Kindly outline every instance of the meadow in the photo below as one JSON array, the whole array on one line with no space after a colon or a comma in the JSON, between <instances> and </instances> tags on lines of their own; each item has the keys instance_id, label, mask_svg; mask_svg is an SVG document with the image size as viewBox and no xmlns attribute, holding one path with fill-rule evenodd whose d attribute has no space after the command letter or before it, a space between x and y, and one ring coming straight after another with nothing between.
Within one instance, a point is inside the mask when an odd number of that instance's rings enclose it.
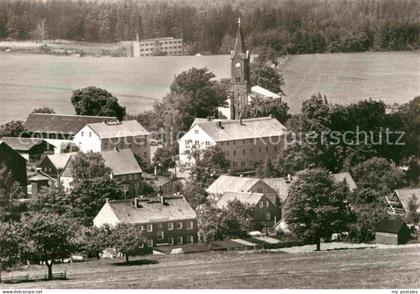
<instances>
[{"instance_id":1,"label":"meadow","mask_svg":"<svg viewBox=\"0 0 420 294\"><path fill-rule=\"evenodd\" d=\"M53 272L67 270L68 280L47 281L12 285L2 283L1 288L119 288L260 288L402 288L415 289L420 287L420 246L402 246L397 248L371 249L359 249L288 254L284 253L232 252L214 252L179 255L151 256L144 261L134 262L130 265L125 265L122 260L95 260L79 263L54 265ZM46 268L42 266L32 266L28 269L4 274L4 276L31 274L42 274Z\"/></svg>"},{"instance_id":2,"label":"meadow","mask_svg":"<svg viewBox=\"0 0 420 294\"><path fill-rule=\"evenodd\" d=\"M208 67L219 78L229 77L230 61L228 55L208 56L153 57L136 58L59 56L12 53L2 52L0 56L0 123L18 119L23 120L35 107L46 106L54 108L57 113L74 113L70 100L73 90L92 85L105 88L119 98L121 104L127 107L128 113L137 113L152 108L155 101L159 101L167 92L175 74L193 67ZM331 103L346 104L368 98L381 99L387 103L404 103L420 94L420 51L392 52L321 54L298 55L289 56L281 67L285 81L286 101L294 113L299 112L303 101L318 92L325 94Z\"/></svg>"}]
</instances>

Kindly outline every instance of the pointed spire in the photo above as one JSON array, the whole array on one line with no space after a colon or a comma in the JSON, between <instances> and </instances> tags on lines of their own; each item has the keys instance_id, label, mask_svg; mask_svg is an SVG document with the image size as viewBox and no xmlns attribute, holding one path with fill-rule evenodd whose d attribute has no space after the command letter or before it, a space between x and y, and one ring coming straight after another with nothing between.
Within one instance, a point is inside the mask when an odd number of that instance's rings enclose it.
<instances>
[{"instance_id":1,"label":"pointed spire","mask_svg":"<svg viewBox=\"0 0 420 294\"><path fill-rule=\"evenodd\" d=\"M235 52L246 52L244 43L243 36L241 28L241 21L239 17L238 20L238 28L235 42L234 51Z\"/></svg>"}]
</instances>

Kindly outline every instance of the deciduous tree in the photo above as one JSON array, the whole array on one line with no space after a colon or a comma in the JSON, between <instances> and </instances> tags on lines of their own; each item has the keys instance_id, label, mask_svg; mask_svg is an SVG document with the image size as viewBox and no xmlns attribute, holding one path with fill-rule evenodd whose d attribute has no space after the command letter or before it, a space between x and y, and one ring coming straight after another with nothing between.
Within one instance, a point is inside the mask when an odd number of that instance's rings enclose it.
<instances>
[{"instance_id":1,"label":"deciduous tree","mask_svg":"<svg viewBox=\"0 0 420 294\"><path fill-rule=\"evenodd\" d=\"M144 231L138 225L132 224L120 223L112 229L111 246L121 253L125 255L127 264L129 261L129 256L145 255L150 253L151 249L146 246L147 238Z\"/></svg>"}]
</instances>

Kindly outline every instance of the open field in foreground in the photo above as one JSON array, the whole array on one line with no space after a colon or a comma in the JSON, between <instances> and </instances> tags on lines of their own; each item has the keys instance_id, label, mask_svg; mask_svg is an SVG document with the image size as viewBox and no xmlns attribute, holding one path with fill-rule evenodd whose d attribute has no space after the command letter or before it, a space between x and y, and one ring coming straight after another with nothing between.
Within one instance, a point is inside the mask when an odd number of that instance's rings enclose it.
<instances>
[{"instance_id":1,"label":"open field in foreground","mask_svg":"<svg viewBox=\"0 0 420 294\"><path fill-rule=\"evenodd\" d=\"M231 252L164 256L152 256L147 258L157 260L156 264L128 265L120 265L121 260L111 260L91 261L83 263L56 265L53 272L67 270L69 280L11 285L2 284L1 287L16 288L172 288L420 288L420 246L403 246L396 248L368 249L359 249L290 254L282 253ZM30 274L41 273L46 270L40 266L34 266L29 270ZM5 274L5 276L25 274L28 270Z\"/></svg>"}]
</instances>

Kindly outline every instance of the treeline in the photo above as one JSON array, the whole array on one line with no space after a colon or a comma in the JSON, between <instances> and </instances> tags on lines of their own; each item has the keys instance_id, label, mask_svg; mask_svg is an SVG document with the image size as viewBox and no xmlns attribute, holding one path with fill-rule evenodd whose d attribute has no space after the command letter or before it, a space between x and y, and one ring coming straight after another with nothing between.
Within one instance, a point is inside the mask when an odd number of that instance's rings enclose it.
<instances>
[{"instance_id":1,"label":"treeline","mask_svg":"<svg viewBox=\"0 0 420 294\"><path fill-rule=\"evenodd\" d=\"M255 51L267 50L274 55L331 52L354 52L372 50L405 50L418 48L420 40L420 3L415 0L365 0L355 1L339 0L313 1L309 0L295 1L291 0L263 1L193 1L137 0L117 1L9 0L1 0L0 5L0 39L26 40L31 39L62 39L95 42L114 42L124 40L135 40L137 32L143 38L170 36L183 38L190 52L208 51L214 54L230 52L234 40L237 18L242 16L244 32L248 46Z\"/></svg>"}]
</instances>

